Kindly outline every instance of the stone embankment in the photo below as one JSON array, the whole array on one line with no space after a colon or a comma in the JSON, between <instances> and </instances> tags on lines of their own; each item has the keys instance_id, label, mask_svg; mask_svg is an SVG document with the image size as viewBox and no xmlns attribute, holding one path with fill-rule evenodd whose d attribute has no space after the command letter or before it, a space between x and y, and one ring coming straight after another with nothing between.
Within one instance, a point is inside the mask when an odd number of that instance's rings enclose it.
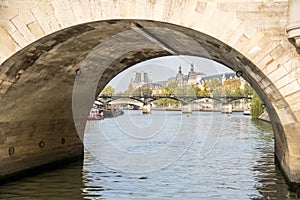
<instances>
[{"instance_id":1,"label":"stone embankment","mask_svg":"<svg viewBox=\"0 0 300 200\"><path fill-rule=\"evenodd\" d=\"M265 110L259 117L258 119L265 121L270 123L270 119L268 114Z\"/></svg>"}]
</instances>

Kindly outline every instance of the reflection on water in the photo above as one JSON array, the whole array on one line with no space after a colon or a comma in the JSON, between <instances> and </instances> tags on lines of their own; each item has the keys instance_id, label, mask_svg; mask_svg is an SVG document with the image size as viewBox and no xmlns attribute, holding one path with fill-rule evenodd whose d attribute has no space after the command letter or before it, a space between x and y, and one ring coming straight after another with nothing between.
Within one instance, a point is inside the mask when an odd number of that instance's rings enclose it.
<instances>
[{"instance_id":1,"label":"reflection on water","mask_svg":"<svg viewBox=\"0 0 300 200\"><path fill-rule=\"evenodd\" d=\"M113 169L110 165L100 162L98 155L94 156L86 149L83 163L77 162L71 164L62 169L58 169L2 185L0 189L0 199L22 199L26 200L37 199L296 199L295 194L289 191L282 175L275 166L274 157L273 136L271 126L264 122L252 120L248 117L238 114L227 115L216 113L208 113L196 112L189 116L182 115L178 112L153 112L151 116L143 115L135 110L115 119L107 119L99 121L89 121L85 138L86 145L102 142L95 139L95 135L105 130L113 144L131 153L143 153L146 157L149 152L161 151L166 144L170 144L170 140L174 137L173 133L167 133L166 130L175 131L169 123L173 123L175 128L178 124L178 119L189 118L190 122L183 120L179 123L190 123L197 118L197 124L193 124L197 128L197 135L193 138L192 145L187 148L182 156L170 164L152 172L135 173ZM207 139L207 134L217 135L212 138L218 140L211 151L203 157L200 150L206 142L214 142ZM158 120L165 126L156 127L158 131L149 138L145 143L146 129L153 121ZM129 119L138 123L138 131L144 130L144 133L131 132L134 127L125 127L119 124L129 124ZM140 142L128 139L132 136L121 133L128 133L141 134ZM120 158L117 152L102 151L104 155L108 153L115 158ZM180 137L184 141L189 133L185 134L175 134L176 137ZM137 165L136 169L145 165L140 164L134 159L131 164ZM164 159L164 154L157 154L157 160ZM167 118L168 122L162 122ZM216 129L221 132L215 133Z\"/></svg>"},{"instance_id":2,"label":"reflection on water","mask_svg":"<svg viewBox=\"0 0 300 200\"><path fill-rule=\"evenodd\" d=\"M261 152L261 156L257 159L256 163L253 167L253 171L257 171L256 179L257 183L256 182L255 187L260 194L266 199L297 199L296 194L289 191L285 181L281 172L280 171L278 166L273 164L275 163L274 152L273 138L274 138L270 124L264 122L259 120L252 120L252 122L258 130L259 139L257 142L261 141L259 146L254 148ZM260 198L253 198L256 199L262 199Z\"/></svg>"},{"instance_id":3,"label":"reflection on water","mask_svg":"<svg viewBox=\"0 0 300 200\"><path fill-rule=\"evenodd\" d=\"M63 168L51 170L31 177L27 177L13 182L4 184L0 186L0 199L23 200L43 200L50 199L48 200L65 199L83 199L80 189L82 186L82 162L75 162Z\"/></svg>"}]
</instances>

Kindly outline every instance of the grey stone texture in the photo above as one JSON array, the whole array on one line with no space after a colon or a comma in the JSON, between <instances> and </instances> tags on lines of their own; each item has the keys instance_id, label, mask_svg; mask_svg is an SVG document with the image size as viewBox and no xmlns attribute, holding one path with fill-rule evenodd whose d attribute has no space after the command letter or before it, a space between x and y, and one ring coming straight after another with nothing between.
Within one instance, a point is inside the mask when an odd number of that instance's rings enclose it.
<instances>
[{"instance_id":1,"label":"grey stone texture","mask_svg":"<svg viewBox=\"0 0 300 200\"><path fill-rule=\"evenodd\" d=\"M122 0L113 1L57 0L40 1L22 0L12 0L10 1L0 1L0 107L0 142L1 176L63 158L82 154L82 139L87 114L96 94L116 75L134 64L153 58L168 55L190 55L206 57L221 63L236 71L242 71L245 79L253 86L265 103L274 130L276 155L291 182L300 182L300 104L299 100L300 92L300 56L290 42L293 37L285 30L288 23L298 19L290 15L289 0L250 1L204 0L152 0L148 1ZM39 145L42 140L45 145L42 149ZM61 138L65 138L65 144L61 143Z\"/></svg>"}]
</instances>

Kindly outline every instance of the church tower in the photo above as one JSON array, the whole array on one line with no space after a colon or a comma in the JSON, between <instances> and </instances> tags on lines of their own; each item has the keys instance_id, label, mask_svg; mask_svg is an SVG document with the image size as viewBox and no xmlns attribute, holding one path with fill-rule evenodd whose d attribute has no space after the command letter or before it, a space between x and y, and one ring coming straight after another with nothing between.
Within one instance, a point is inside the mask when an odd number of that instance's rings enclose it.
<instances>
[{"instance_id":1,"label":"church tower","mask_svg":"<svg viewBox=\"0 0 300 200\"><path fill-rule=\"evenodd\" d=\"M194 70L194 66L192 63L191 66L190 70L188 74L188 84L191 85L196 84L197 75L195 71Z\"/></svg>"},{"instance_id":2,"label":"church tower","mask_svg":"<svg viewBox=\"0 0 300 200\"><path fill-rule=\"evenodd\" d=\"M180 65L179 68L178 72L176 76L176 82L178 86L184 86L185 84L184 80L184 76L182 72L182 68Z\"/></svg>"},{"instance_id":3,"label":"church tower","mask_svg":"<svg viewBox=\"0 0 300 200\"><path fill-rule=\"evenodd\" d=\"M224 82L228 79L226 79L225 72L222 76L221 81L223 86Z\"/></svg>"}]
</instances>

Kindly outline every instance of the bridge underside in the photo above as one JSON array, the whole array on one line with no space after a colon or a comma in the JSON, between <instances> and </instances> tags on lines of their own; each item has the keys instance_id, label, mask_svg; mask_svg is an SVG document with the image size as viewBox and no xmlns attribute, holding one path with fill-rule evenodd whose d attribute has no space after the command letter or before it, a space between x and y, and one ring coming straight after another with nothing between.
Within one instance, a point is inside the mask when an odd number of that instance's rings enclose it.
<instances>
[{"instance_id":1,"label":"bridge underside","mask_svg":"<svg viewBox=\"0 0 300 200\"><path fill-rule=\"evenodd\" d=\"M262 72L251 61L229 46L216 39L193 30L178 26L159 22L132 20L111 20L78 25L52 34L45 37L19 51L0 66L0 107L1 111L0 120L0 154L1 158L0 176L4 176L14 172L48 163L57 160L81 155L83 132L88 113L96 96L109 81L119 73L137 63L156 57L175 55L188 55L199 56L214 60L223 64L236 71L242 71L244 79L250 83L264 101L271 119L276 141L276 154L290 180L294 182L300 182L300 160L292 158L300 149L295 149L295 145L288 142L287 130L297 130L297 124L287 128L282 124L274 106L280 98L280 105L288 110L291 109L276 88ZM257 83L262 80L269 87L262 89ZM300 141L299 137L295 131L293 136L296 141Z\"/></svg>"}]
</instances>

